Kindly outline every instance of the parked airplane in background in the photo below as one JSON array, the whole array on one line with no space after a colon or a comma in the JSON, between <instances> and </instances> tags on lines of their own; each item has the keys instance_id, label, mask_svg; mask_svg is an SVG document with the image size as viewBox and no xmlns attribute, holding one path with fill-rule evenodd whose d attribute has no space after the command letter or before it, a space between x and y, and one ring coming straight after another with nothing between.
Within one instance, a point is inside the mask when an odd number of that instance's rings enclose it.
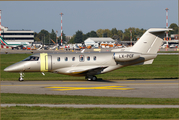
<instances>
[{"instance_id":1,"label":"parked airplane in background","mask_svg":"<svg viewBox=\"0 0 179 120\"><path fill-rule=\"evenodd\" d=\"M23 46L25 47L29 47L32 45L28 42L5 42L1 36L0 35L0 40L1 44L9 47L12 47L12 49L20 49L18 48Z\"/></svg>"},{"instance_id":2,"label":"parked airplane in background","mask_svg":"<svg viewBox=\"0 0 179 120\"><path fill-rule=\"evenodd\" d=\"M97 53L68 53L62 54L44 53L36 54L32 55L25 59L8 67L4 69L4 71L9 72L20 72L20 74L19 81L23 81L23 74L21 73L28 72L49 72L62 74L74 76L85 76L87 80L97 80L97 77L95 75L106 73L120 68L132 65L137 65L152 64L153 60L157 57L157 52L160 46L161 45L166 31L172 30L173 29L157 28L151 28L144 33L142 37L138 40L134 46L129 49L123 49L123 51L110 52L104 53L101 52Z\"/></svg>"}]
</instances>

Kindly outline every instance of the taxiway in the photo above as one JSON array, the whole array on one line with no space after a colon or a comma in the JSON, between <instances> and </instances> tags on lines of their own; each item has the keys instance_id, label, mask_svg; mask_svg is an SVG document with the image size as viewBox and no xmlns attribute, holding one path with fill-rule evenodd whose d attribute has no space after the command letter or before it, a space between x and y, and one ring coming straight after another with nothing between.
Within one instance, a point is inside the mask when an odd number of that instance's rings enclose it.
<instances>
[{"instance_id":1,"label":"taxiway","mask_svg":"<svg viewBox=\"0 0 179 120\"><path fill-rule=\"evenodd\" d=\"M25 81L21 82L17 81L1 81L1 93L12 93L33 94L45 94L64 95L73 95L94 96L101 96L122 97L132 97L153 98L179 98L179 80L175 79L166 79L168 80L162 79L164 80L113 80L107 81L103 80L95 81Z\"/></svg>"}]
</instances>

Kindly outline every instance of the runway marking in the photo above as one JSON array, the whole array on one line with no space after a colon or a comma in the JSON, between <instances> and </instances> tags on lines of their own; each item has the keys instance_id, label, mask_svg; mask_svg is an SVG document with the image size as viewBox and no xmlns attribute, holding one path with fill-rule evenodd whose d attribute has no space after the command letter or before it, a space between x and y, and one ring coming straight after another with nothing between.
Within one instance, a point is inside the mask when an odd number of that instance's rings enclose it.
<instances>
[{"instance_id":1,"label":"runway marking","mask_svg":"<svg viewBox=\"0 0 179 120\"><path fill-rule=\"evenodd\" d=\"M75 90L83 90L92 89L96 89L111 90L131 90L135 88L124 88L127 86L103 86L101 87L44 87L47 88L51 88L55 91L60 91Z\"/></svg>"}]
</instances>

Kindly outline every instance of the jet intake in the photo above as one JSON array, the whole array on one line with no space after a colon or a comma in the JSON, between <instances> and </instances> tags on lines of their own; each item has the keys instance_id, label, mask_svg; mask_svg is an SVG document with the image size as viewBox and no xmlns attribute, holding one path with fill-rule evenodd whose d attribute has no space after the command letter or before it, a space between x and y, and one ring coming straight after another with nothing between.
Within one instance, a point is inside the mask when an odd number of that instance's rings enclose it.
<instances>
[{"instance_id":1,"label":"jet intake","mask_svg":"<svg viewBox=\"0 0 179 120\"><path fill-rule=\"evenodd\" d=\"M134 60L139 58L140 57L140 53L136 53L128 52L130 53L125 52L127 53L115 53L114 52L113 57L116 62L125 62Z\"/></svg>"}]
</instances>

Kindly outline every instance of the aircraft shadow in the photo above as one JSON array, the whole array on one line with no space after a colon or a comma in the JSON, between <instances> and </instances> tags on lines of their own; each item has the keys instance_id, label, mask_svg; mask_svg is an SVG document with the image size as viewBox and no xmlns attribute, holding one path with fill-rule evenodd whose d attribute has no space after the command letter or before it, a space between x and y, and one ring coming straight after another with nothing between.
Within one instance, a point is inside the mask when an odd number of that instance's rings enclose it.
<instances>
[{"instance_id":1,"label":"aircraft shadow","mask_svg":"<svg viewBox=\"0 0 179 120\"><path fill-rule=\"evenodd\" d=\"M101 78L99 78L95 81L92 82L106 82L113 83L117 83L115 81L105 80Z\"/></svg>"}]
</instances>

